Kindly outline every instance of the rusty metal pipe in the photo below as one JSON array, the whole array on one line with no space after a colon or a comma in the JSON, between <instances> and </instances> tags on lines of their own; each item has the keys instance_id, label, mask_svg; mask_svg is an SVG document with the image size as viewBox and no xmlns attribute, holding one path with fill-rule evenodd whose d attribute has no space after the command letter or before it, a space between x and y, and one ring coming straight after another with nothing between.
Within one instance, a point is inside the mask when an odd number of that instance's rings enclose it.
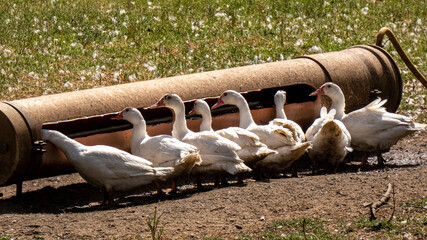
<instances>
[{"instance_id":1,"label":"rusty metal pipe","mask_svg":"<svg viewBox=\"0 0 427 240\"><path fill-rule=\"evenodd\" d=\"M285 108L288 118L297 121L306 129L319 114L320 100L308 97L309 93L327 81L332 81L341 86L346 96L347 111L362 107L377 97L388 98L387 109L392 112L398 109L402 93L402 84L398 68L387 52L374 45L360 45L340 51L306 56L290 60L166 78L93 89L51 95L0 103L0 186L17 183L30 179L57 175L74 171L65 156L51 144L44 147L38 141L41 128L56 129L87 145L105 144L129 151L130 133L130 125L122 121L110 121L112 115L127 106L139 107L150 126L147 129L150 135L155 135L164 133L169 134L171 130L171 112L166 109L142 109L153 104L166 93L176 93L186 100L187 111L192 107L192 99L220 96L224 90L231 89L244 93L252 107L255 120L259 123L266 123L274 117L273 96L278 89L285 89L288 93L288 103ZM214 112L213 125L215 129L238 125L238 115L232 107ZM200 119L195 118L188 121L190 129L197 130ZM43 148L48 151L41 155ZM215 99L208 99L212 104Z\"/></svg>"}]
</instances>

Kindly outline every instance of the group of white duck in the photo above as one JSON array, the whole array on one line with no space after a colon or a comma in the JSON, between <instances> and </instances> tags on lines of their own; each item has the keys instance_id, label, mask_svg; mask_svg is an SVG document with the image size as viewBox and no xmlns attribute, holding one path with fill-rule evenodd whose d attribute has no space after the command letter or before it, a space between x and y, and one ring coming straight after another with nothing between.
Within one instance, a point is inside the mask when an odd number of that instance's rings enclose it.
<instances>
[{"instance_id":1,"label":"group of white duck","mask_svg":"<svg viewBox=\"0 0 427 240\"><path fill-rule=\"evenodd\" d=\"M203 100L196 100L190 114L200 114L203 119L198 133L188 129L184 104L177 94L166 94L152 108L166 107L172 111L174 116L173 129L171 135L148 136L146 129L146 123L140 111L135 108L126 108L113 118L126 120L133 125L131 137L131 153L105 145L85 146L57 131L42 129L42 139L50 142L63 151L80 175L89 183L103 190L105 204L113 205L113 192L130 190L154 182L158 185L158 192L162 193L158 181L172 180L171 192L176 192L175 178L184 175L191 174L195 177L198 189L202 189L201 175L215 175L215 185L227 184L225 175L237 175L239 182L242 182L241 174L254 170L256 177L262 178L281 173L306 152L311 157L314 173L317 162L328 162L332 167L334 173L348 152L354 149L368 153L373 151L377 153L378 165L384 164L381 152L391 147L401 138L426 126L418 126L405 116L387 112L382 106L386 101L376 100L361 109L345 114L345 104L344 95L339 86L330 82L325 84L310 95L327 95L332 101L331 109L327 112L326 108L322 107L319 118L304 132L298 124L286 118L284 107L286 100L286 92L279 90L274 97L276 108L276 117L266 125L257 125L253 119L247 102L241 94L232 90L224 91L212 109L225 105L235 105L239 110L240 115L239 126L214 131L211 126L212 118L209 105ZM368 157L367 153L362 160L362 164L366 164Z\"/></svg>"}]
</instances>

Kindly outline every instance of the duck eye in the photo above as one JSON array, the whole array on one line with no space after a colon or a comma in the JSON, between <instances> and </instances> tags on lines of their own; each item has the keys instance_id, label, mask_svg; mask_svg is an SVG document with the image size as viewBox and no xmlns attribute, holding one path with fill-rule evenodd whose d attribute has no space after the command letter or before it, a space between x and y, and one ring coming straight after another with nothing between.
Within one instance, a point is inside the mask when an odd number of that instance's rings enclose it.
<instances>
[{"instance_id":1,"label":"duck eye","mask_svg":"<svg viewBox=\"0 0 427 240\"><path fill-rule=\"evenodd\" d=\"M126 110L125 108L125 112L128 112L129 111L128 107Z\"/></svg>"},{"instance_id":2,"label":"duck eye","mask_svg":"<svg viewBox=\"0 0 427 240\"><path fill-rule=\"evenodd\" d=\"M224 96L227 96L227 93L224 93Z\"/></svg>"},{"instance_id":3,"label":"duck eye","mask_svg":"<svg viewBox=\"0 0 427 240\"><path fill-rule=\"evenodd\" d=\"M171 96L167 96L166 98L167 100L171 99Z\"/></svg>"}]
</instances>

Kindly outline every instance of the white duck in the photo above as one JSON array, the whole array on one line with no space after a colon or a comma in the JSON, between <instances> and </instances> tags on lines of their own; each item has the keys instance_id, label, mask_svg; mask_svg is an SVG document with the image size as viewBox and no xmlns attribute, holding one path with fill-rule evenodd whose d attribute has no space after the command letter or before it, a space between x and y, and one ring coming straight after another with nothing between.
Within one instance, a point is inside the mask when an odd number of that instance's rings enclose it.
<instances>
[{"instance_id":1,"label":"white duck","mask_svg":"<svg viewBox=\"0 0 427 240\"><path fill-rule=\"evenodd\" d=\"M147 159L148 159L152 162L154 167L173 167L188 162L188 164L199 165L201 162L201 158L196 147L181 141L169 135L148 136L146 129L146 122L140 111L135 108L128 107L124 109L117 115L112 118L118 120L123 119L131 123L133 126L131 137L131 154ZM176 193L176 187L175 180L172 180L172 193ZM192 168L188 167L188 174ZM161 192L159 185L158 187L159 194Z\"/></svg>"},{"instance_id":2,"label":"white duck","mask_svg":"<svg viewBox=\"0 0 427 240\"><path fill-rule=\"evenodd\" d=\"M418 130L422 130L409 118L402 115L387 112L383 106L387 100L377 99L360 109L345 115L345 98L343 93L339 86L331 82L324 84L314 92L310 94L311 96L324 94L330 98L332 102L331 108L336 110L335 119L341 120L351 135L351 146L356 150L365 152L364 156L362 160L362 165L366 164L368 157L368 152L376 151L378 166L384 166L384 160L382 156L382 151L387 150L400 139Z\"/></svg>"},{"instance_id":3,"label":"white duck","mask_svg":"<svg viewBox=\"0 0 427 240\"><path fill-rule=\"evenodd\" d=\"M274 100L276 112L276 118L272 120L271 120L269 124L272 124L284 127L284 128L288 128L292 133L293 138L298 142L304 142L305 140L305 136L304 132L300 126L300 125L295 122L291 120L287 119L287 117L284 110L284 106L286 102L286 91L282 90L278 90L274 96Z\"/></svg>"},{"instance_id":4,"label":"white duck","mask_svg":"<svg viewBox=\"0 0 427 240\"><path fill-rule=\"evenodd\" d=\"M224 137L238 144L242 148L237 151L238 156L243 159L245 164L252 167L255 163L269 155L275 153L275 151L270 149L264 144L262 143L257 135L245 129L238 127L230 127L214 131L223 137ZM200 131L213 131L212 126L211 128L212 118L210 108L206 101L199 99L194 102L193 108L190 112L190 114L198 114L202 116L202 121L200 127Z\"/></svg>"},{"instance_id":5,"label":"white duck","mask_svg":"<svg viewBox=\"0 0 427 240\"><path fill-rule=\"evenodd\" d=\"M334 119L336 111L332 108L328 114L326 107L321 107L320 118L316 119L312 125L307 130L306 135L306 139L312 142L312 147L308 150L308 154L312 160L313 174L315 173L317 162L326 162L333 166L332 172L335 173L339 165L344 159L347 153L352 151L350 146L351 140L350 134L342 122Z\"/></svg>"},{"instance_id":6,"label":"white duck","mask_svg":"<svg viewBox=\"0 0 427 240\"><path fill-rule=\"evenodd\" d=\"M213 109L226 104L234 105L238 107L240 115L240 120L239 127L244 128L256 134L264 144L271 149L272 149L278 152L268 156L255 164L255 168L266 170L266 173L276 173L281 172L287 168L305 152L311 143L307 142L301 143L296 142L293 138L290 130L276 125L257 125L254 121L250 112L249 106L247 102L241 94L232 90L226 90L219 98L216 104L211 108Z\"/></svg>"},{"instance_id":7,"label":"white duck","mask_svg":"<svg viewBox=\"0 0 427 240\"><path fill-rule=\"evenodd\" d=\"M57 131L42 129L42 139L50 142L63 152L71 163L83 178L90 184L103 190L104 194L104 204L113 205L113 191L128 191L150 183L156 180L165 180L170 177L175 177L187 171L192 164L185 163L174 167L152 167L152 163L145 159L113 147L103 145L89 146L84 145L72 139Z\"/></svg>"},{"instance_id":8,"label":"white duck","mask_svg":"<svg viewBox=\"0 0 427 240\"><path fill-rule=\"evenodd\" d=\"M175 94L165 94L157 104L151 106L151 108L166 107L173 111L174 115L174 121L173 125L172 136L182 141L195 146L199 149L202 160L201 166L195 166L192 171L196 177L198 190L202 188L200 178L200 174L206 173L215 174L223 174L226 172L232 175L245 172L249 172L252 170L244 164L242 158L241 160L235 152L241 149L237 144L213 132L194 132L188 129L185 116L185 108L184 104L179 96Z\"/></svg>"}]
</instances>

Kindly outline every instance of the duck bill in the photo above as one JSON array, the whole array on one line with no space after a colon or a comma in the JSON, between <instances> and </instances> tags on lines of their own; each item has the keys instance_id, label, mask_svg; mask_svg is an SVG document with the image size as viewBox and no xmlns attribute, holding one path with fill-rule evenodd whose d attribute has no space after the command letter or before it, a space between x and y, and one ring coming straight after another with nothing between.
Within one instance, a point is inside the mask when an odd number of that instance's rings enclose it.
<instances>
[{"instance_id":1,"label":"duck bill","mask_svg":"<svg viewBox=\"0 0 427 240\"><path fill-rule=\"evenodd\" d=\"M191 115L195 115L196 113L194 109L194 108L187 114Z\"/></svg>"},{"instance_id":2,"label":"duck bill","mask_svg":"<svg viewBox=\"0 0 427 240\"><path fill-rule=\"evenodd\" d=\"M213 109L214 109L219 107L223 105L224 105L224 103L221 98L221 96L216 103L210 108Z\"/></svg>"},{"instance_id":3,"label":"duck bill","mask_svg":"<svg viewBox=\"0 0 427 240\"><path fill-rule=\"evenodd\" d=\"M163 101L163 98L155 104L151 105L152 106L148 107L154 109L164 107L165 105Z\"/></svg>"},{"instance_id":4,"label":"duck bill","mask_svg":"<svg viewBox=\"0 0 427 240\"><path fill-rule=\"evenodd\" d=\"M323 87L320 87L320 88L308 95L311 96L315 96L324 94Z\"/></svg>"},{"instance_id":5,"label":"duck bill","mask_svg":"<svg viewBox=\"0 0 427 240\"><path fill-rule=\"evenodd\" d=\"M111 117L112 120L122 120L123 118L123 111L122 111L115 116Z\"/></svg>"}]
</instances>

